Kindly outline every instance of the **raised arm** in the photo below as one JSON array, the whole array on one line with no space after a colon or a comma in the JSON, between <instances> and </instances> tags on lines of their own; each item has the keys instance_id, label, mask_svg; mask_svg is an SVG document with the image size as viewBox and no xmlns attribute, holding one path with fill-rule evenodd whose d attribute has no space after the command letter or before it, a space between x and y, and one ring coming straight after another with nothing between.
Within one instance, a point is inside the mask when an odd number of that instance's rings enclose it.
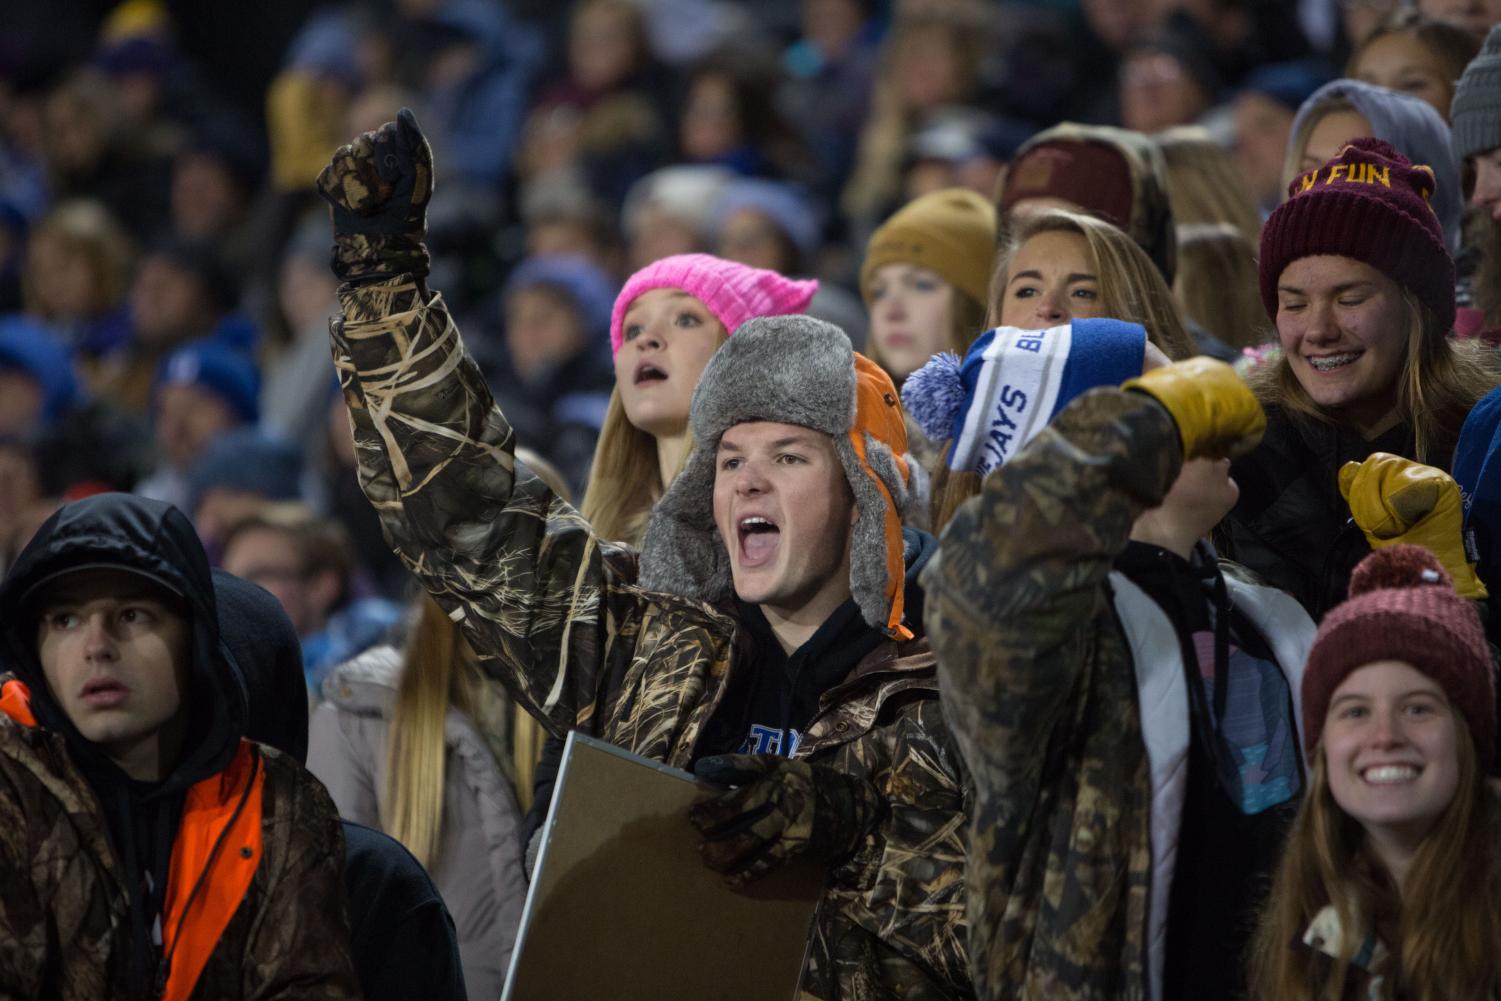
<instances>
[{"instance_id":1,"label":"raised arm","mask_svg":"<svg viewBox=\"0 0 1501 1001\"><path fill-rule=\"evenodd\" d=\"M556 734L586 723L608 695L607 655L639 613L634 553L599 542L579 514L515 462L513 432L495 402L440 298L426 291L425 208L432 184L432 154L409 111L341 148L318 180L320 191L334 207L335 257L343 315L331 328L334 361L351 415L361 487L378 512L388 542L444 609L462 626L484 669Z\"/></svg>"},{"instance_id":2,"label":"raised arm","mask_svg":"<svg viewBox=\"0 0 1501 1001\"><path fill-rule=\"evenodd\" d=\"M1055 749L1071 740L1067 728L1083 716L1093 690L1087 672L1116 663L1094 655L1112 621L1106 579L1139 514L1161 503L1177 476L1183 458L1222 456L1255 444L1265 420L1259 407L1227 365L1199 359L1157 370L1126 385L1142 392L1100 389L1079 397L1015 458L988 476L980 494L957 512L942 539L938 557L924 572L928 637L939 658L940 691L946 716L974 780L975 799L967 864L970 957L980 983L995 982L993 966L1029 952L1030 931L1012 898L1030 892L1016 883L1029 871L1024 853L1038 845L1034 824L1044 822L1064 778L1053 773Z\"/></svg>"},{"instance_id":3,"label":"raised arm","mask_svg":"<svg viewBox=\"0 0 1501 1001\"><path fill-rule=\"evenodd\" d=\"M1091 641L1090 624L1109 600L1103 584L1139 513L1160 503L1182 464L1176 429L1166 410L1145 395L1101 388L1075 400L1015 458L986 477L981 494L956 512L942 537L939 554L924 572L928 637L937 655L944 707L965 759L989 797L1025 810L1035 788L1052 729L1063 716ZM1020 844L1025 838L1023 816L997 816Z\"/></svg>"}]
</instances>

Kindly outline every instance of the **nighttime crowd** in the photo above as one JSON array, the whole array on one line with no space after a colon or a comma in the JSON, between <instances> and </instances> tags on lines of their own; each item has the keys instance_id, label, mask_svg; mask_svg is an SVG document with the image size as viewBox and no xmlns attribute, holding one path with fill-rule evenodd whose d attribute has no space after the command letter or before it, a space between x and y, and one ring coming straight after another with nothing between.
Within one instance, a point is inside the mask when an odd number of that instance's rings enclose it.
<instances>
[{"instance_id":1,"label":"nighttime crowd","mask_svg":"<svg viewBox=\"0 0 1501 1001\"><path fill-rule=\"evenodd\" d=\"M1501 1L1465 0L433 0L27 3L0 22L0 348L0 999L499 999L507 982L570 731L693 774L699 791L685 823L701 860L735 894L791 864L823 874L795 996L806 1001L1501 1000L1501 764L1496 758L1501 612L1501 383ZM729 935L716 962L733 998L742 968Z\"/></svg>"}]
</instances>

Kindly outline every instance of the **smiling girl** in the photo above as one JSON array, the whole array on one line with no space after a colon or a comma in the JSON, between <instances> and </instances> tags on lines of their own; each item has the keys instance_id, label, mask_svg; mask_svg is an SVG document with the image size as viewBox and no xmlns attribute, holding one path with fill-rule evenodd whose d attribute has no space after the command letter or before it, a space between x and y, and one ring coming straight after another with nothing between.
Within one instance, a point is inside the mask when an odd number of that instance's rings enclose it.
<instances>
[{"instance_id":1,"label":"smiling girl","mask_svg":"<svg viewBox=\"0 0 1501 1001\"><path fill-rule=\"evenodd\" d=\"M616 299L610 324L616 379L581 509L601 538L637 544L652 505L676 476L693 445L688 426L689 405L699 378L710 357L733 331L750 317L804 312L819 283L790 280L775 273L699 253L660 259L630 276Z\"/></svg>"},{"instance_id":2,"label":"smiling girl","mask_svg":"<svg viewBox=\"0 0 1501 1001\"><path fill-rule=\"evenodd\" d=\"M1368 556L1352 574L1349 600L1326 616L1309 656L1302 686L1302 711L1311 784L1293 828L1252 953L1253 998L1291 1001L1338 998L1428 1000L1460 998L1494 999L1501 990L1501 914L1493 905L1501 883L1501 862L1496 849L1501 800L1486 772L1494 754L1496 715L1490 658L1479 617L1470 603L1459 597L1438 560L1419 546L1395 545Z\"/></svg>"},{"instance_id":3,"label":"smiling girl","mask_svg":"<svg viewBox=\"0 0 1501 1001\"><path fill-rule=\"evenodd\" d=\"M1448 470L1459 431L1474 403L1499 382L1491 355L1477 343L1450 340L1455 315L1454 266L1433 208L1434 174L1377 139L1357 139L1293 184L1291 197L1271 215L1263 232L1260 261L1261 298L1277 329L1282 358L1251 371L1249 379L1268 414L1268 430L1257 450L1237 462L1234 477L1241 487L1241 499L1221 530L1221 551L1297 598L1315 619L1341 600L1352 568L1369 550L1336 486L1339 466L1384 451Z\"/></svg>"}]
</instances>

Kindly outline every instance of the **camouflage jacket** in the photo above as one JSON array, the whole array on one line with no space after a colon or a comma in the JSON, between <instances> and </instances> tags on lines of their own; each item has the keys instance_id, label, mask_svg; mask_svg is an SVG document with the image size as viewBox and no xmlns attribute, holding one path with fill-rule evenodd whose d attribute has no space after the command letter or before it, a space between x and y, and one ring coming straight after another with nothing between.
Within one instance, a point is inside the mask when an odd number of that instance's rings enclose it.
<instances>
[{"instance_id":1,"label":"camouflage jacket","mask_svg":"<svg viewBox=\"0 0 1501 1001\"><path fill-rule=\"evenodd\" d=\"M67 753L61 735L19 723L0 712L0 966L0 998L87 1001L124 997L125 936L129 934L126 888L97 797ZM352 999L360 997L351 963L343 877L343 844L336 812L321 785L285 755L256 747L265 776L261 792L261 855L243 897L212 946L188 997L205 1001L272 1001L276 999Z\"/></svg>"},{"instance_id":2,"label":"camouflage jacket","mask_svg":"<svg viewBox=\"0 0 1501 1001\"><path fill-rule=\"evenodd\" d=\"M332 326L334 358L353 423L360 480L396 553L464 630L485 671L556 735L577 729L676 767L691 767L699 737L724 695L735 664L737 622L722 610L697 601L639 589L635 551L597 538L576 510L515 464L513 435L438 296L423 306L411 281L398 279L341 291L343 318ZM961 998L970 996L964 938L963 872L966 782L937 703L934 659L923 641L882 644L826 695L797 753L868 778L889 797L888 814L852 860L831 874L802 985L805 999Z\"/></svg>"},{"instance_id":3,"label":"camouflage jacket","mask_svg":"<svg viewBox=\"0 0 1501 1001\"><path fill-rule=\"evenodd\" d=\"M1151 873L1149 773L1130 652L1114 616L1106 580L1139 512L1160 503L1180 467L1176 427L1163 409L1145 396L1098 389L1075 400L1013 460L986 478L981 494L956 512L923 576L928 634L938 656L944 708L976 784L967 879L972 971L981 998L1039 1001L1133 1001L1147 997L1145 934Z\"/></svg>"}]
</instances>

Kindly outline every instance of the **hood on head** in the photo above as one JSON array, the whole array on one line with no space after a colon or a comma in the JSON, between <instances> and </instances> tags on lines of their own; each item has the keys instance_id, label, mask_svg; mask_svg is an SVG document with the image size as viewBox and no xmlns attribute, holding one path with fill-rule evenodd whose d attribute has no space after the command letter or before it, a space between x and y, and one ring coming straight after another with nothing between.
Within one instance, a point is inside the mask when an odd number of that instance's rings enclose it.
<instances>
[{"instance_id":1,"label":"hood on head","mask_svg":"<svg viewBox=\"0 0 1501 1001\"><path fill-rule=\"evenodd\" d=\"M78 732L51 696L36 653L34 591L43 583L85 568L109 566L140 573L183 596L191 622L189 731L181 760L161 788L179 790L226 767L245 728L245 696L230 654L221 641L211 574L203 548L186 516L171 505L128 494L104 493L64 505L39 528L0 585L0 638L17 674L32 691L32 708L40 725L64 734L74 754L96 763L104 756Z\"/></svg>"},{"instance_id":2,"label":"hood on head","mask_svg":"<svg viewBox=\"0 0 1501 1001\"><path fill-rule=\"evenodd\" d=\"M683 470L654 509L643 542L639 577L643 588L711 602L726 600L733 592L729 554L713 520L714 457L724 431L737 424L761 420L793 424L830 434L859 511L851 534L851 591L866 623L902 636L904 560L901 518L908 501L909 471L905 425L894 385L878 366L853 351L846 335L834 325L802 315L750 319L710 360L694 393L690 420L696 444Z\"/></svg>"},{"instance_id":3,"label":"hood on head","mask_svg":"<svg viewBox=\"0 0 1501 1001\"><path fill-rule=\"evenodd\" d=\"M308 742L308 692L304 673L302 651L295 627L275 596L259 586L217 567L212 574L221 637L232 657L247 698L246 737L286 753L299 762L305 762Z\"/></svg>"},{"instance_id":4,"label":"hood on head","mask_svg":"<svg viewBox=\"0 0 1501 1001\"><path fill-rule=\"evenodd\" d=\"M1459 165L1452 150L1450 129L1441 116L1425 101L1412 95L1351 79L1339 79L1326 84L1309 96L1299 109L1289 132L1290 136L1298 136L1310 117L1332 101L1345 100L1372 125L1370 137L1383 140L1413 163L1429 166L1436 175L1431 205L1443 229L1446 247L1452 255L1460 249L1463 206Z\"/></svg>"}]
</instances>

